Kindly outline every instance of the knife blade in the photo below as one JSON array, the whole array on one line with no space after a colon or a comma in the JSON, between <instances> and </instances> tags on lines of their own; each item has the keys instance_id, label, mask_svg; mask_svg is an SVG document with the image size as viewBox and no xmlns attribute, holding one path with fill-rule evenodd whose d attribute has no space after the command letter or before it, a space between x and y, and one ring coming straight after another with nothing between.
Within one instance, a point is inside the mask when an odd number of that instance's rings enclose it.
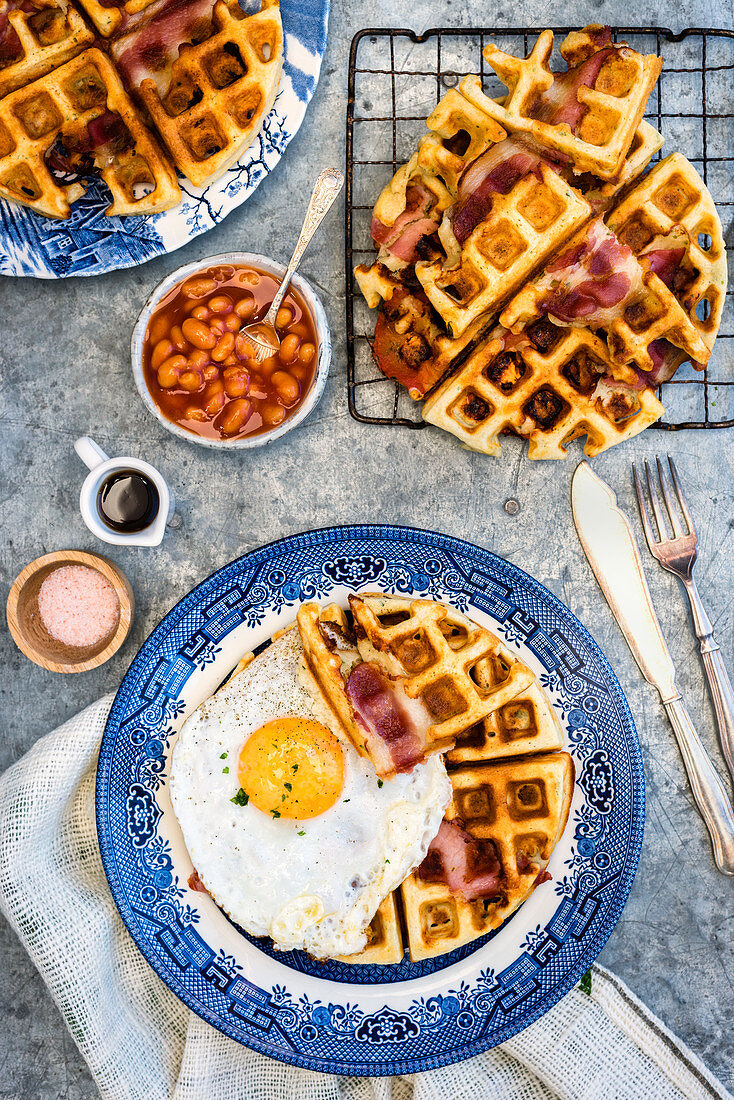
<instances>
[{"instance_id":1,"label":"knife blade","mask_svg":"<svg viewBox=\"0 0 734 1100\"><path fill-rule=\"evenodd\" d=\"M619 507L613 490L583 460L576 469L572 482L572 506L574 522L586 556L644 678L658 690L676 736L696 802L711 836L716 864L723 873L734 875L734 809L694 726L676 685L675 668L652 603L638 547L628 518Z\"/></svg>"}]
</instances>

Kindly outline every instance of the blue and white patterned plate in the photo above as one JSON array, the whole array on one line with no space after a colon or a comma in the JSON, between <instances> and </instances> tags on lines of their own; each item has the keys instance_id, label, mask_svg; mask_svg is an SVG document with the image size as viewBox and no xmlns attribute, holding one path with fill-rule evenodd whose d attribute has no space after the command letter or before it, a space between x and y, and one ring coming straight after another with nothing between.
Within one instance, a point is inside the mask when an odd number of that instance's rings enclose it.
<instances>
[{"instance_id":1,"label":"blue and white patterned plate","mask_svg":"<svg viewBox=\"0 0 734 1100\"><path fill-rule=\"evenodd\" d=\"M308 104L316 88L326 43L330 0L280 0L284 39L283 75L274 105L258 136L241 160L224 174L222 178L204 188L194 188L184 177L179 179L184 199L177 208L147 217L106 217L104 212L110 202L108 190L100 180L87 180L87 193L73 205L70 217L62 221L42 217L29 209L0 199L0 274L46 278L97 275L133 266L177 249L222 220L232 210L243 203L278 162L301 124Z\"/></svg>"},{"instance_id":2,"label":"blue and white patterned plate","mask_svg":"<svg viewBox=\"0 0 734 1100\"><path fill-rule=\"evenodd\" d=\"M141 648L116 696L101 746L97 782L97 823L102 858L114 899L135 942L160 977L194 1012L232 1038L284 1062L333 1073L363 1075L413 1073L461 1060L501 1042L542 1015L581 977L610 935L629 894L641 847L644 816L644 781L640 750L630 712L618 682L598 647L568 609L529 575L486 550L440 534L391 526L334 527L281 540L232 562L198 586L173 609ZM345 601L347 592L363 588L418 595L447 601L497 632L539 675L566 730L578 777L568 825L550 861L551 881L542 885L501 929L452 954L428 963L362 967L315 962L300 952L276 953L236 929L208 896L187 887L192 868L167 792L168 758L178 730L188 714L222 682L245 651L256 647L293 619L300 600Z\"/></svg>"}]
</instances>

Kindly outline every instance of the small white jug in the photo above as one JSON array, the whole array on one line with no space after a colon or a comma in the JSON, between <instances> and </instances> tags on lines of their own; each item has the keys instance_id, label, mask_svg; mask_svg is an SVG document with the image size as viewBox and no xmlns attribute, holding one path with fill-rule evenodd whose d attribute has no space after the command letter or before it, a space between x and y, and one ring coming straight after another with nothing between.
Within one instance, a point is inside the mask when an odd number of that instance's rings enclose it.
<instances>
[{"instance_id":1,"label":"small white jug","mask_svg":"<svg viewBox=\"0 0 734 1100\"><path fill-rule=\"evenodd\" d=\"M125 456L110 458L88 435L77 439L74 444L75 451L90 470L80 490L80 511L86 526L100 540L109 544L152 547L159 545L163 538L166 525L173 515L175 505L173 495L165 480L158 470L148 463L139 459ZM103 522L98 511L98 496L103 482L114 472L128 470L138 473L152 482L158 493L159 507L150 524L141 530L133 532L119 532L112 529Z\"/></svg>"}]
</instances>

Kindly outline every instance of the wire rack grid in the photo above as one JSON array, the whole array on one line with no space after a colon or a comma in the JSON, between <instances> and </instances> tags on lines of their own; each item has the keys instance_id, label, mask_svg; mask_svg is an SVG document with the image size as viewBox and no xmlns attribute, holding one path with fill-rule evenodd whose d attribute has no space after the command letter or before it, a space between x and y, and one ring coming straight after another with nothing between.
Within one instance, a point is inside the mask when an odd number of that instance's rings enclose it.
<instances>
[{"instance_id":1,"label":"wire rack grid","mask_svg":"<svg viewBox=\"0 0 734 1100\"><path fill-rule=\"evenodd\" d=\"M357 421L418 429L425 426L417 405L400 386L384 377L372 361L371 343L376 312L368 310L351 273L358 263L371 263L375 253L369 230L372 207L383 186L411 155L425 129L425 119L442 96L466 74L479 73L488 95L507 94L481 55L489 37L507 52L526 55L539 31L528 29L431 29L420 35L406 29L366 29L354 36L350 56L347 117L346 246L348 377L349 412ZM666 29L612 28L613 39L625 41L643 53L656 52L664 57L663 72L649 100L645 117L666 139L659 157L678 149L696 166L712 193L722 219L729 267L729 286L720 331L710 363L702 373L685 364L657 391L666 409L666 418L655 426L666 430L734 427L734 111L734 31L690 28L676 34ZM554 28L557 44L571 28Z\"/></svg>"}]
</instances>

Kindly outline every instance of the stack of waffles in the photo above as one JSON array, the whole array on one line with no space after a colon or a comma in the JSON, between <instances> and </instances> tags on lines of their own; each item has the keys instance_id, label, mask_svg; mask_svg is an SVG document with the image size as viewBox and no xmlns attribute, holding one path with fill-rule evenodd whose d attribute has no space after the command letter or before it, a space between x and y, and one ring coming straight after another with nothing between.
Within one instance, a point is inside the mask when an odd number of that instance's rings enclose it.
<instances>
[{"instance_id":1,"label":"stack of waffles","mask_svg":"<svg viewBox=\"0 0 734 1100\"><path fill-rule=\"evenodd\" d=\"M433 753L443 753L453 787L453 797L438 835L422 864L383 902L370 925L366 950L342 962L392 964L402 960L404 937L414 962L447 953L498 927L548 875L545 869L568 818L574 778L572 758L563 750L563 732L533 672L494 635L454 609L433 601L367 593L350 597L348 613L338 606L303 605L297 617L305 657L304 683L317 699L328 704L359 753L372 761L382 783ZM379 686L380 678L388 694L397 691L419 737L388 737L388 743L375 733L375 724L385 731L390 701ZM454 881L455 863L463 862L466 880ZM354 671L366 670L362 688ZM369 718L378 710L381 717L374 725Z\"/></svg>"},{"instance_id":2,"label":"stack of waffles","mask_svg":"<svg viewBox=\"0 0 734 1100\"><path fill-rule=\"evenodd\" d=\"M427 120L428 130L410 161L398 170L375 204L370 232L379 250L375 264L357 267L355 276L370 308L381 307L372 351L382 372L406 386L413 399L426 398L423 419L456 435L468 448L499 455L501 433L511 432L528 439L530 458L563 458L569 441L586 435L585 453L591 456L643 430L665 412L654 391L684 360L702 368L708 361L720 322L726 286L726 256L721 227L712 198L693 166L677 152L643 174L664 140L642 117L662 66L661 59L612 42L609 29L594 25L568 35L560 48L566 71L551 71L552 33L544 30L527 58L516 58L490 44L483 55L508 90L500 100L485 95L478 77L468 76L444 96Z\"/></svg>"},{"instance_id":3,"label":"stack of waffles","mask_svg":"<svg viewBox=\"0 0 734 1100\"><path fill-rule=\"evenodd\" d=\"M247 15L235 0L81 0L83 13L70 0L0 0L0 196L53 218L68 218L71 204L85 192L85 177L100 176L112 192L107 215L147 215L176 206L182 200L175 169L200 188L223 175L242 155L256 137L277 93L282 67L283 39L278 0L261 0L258 10Z\"/></svg>"}]
</instances>

